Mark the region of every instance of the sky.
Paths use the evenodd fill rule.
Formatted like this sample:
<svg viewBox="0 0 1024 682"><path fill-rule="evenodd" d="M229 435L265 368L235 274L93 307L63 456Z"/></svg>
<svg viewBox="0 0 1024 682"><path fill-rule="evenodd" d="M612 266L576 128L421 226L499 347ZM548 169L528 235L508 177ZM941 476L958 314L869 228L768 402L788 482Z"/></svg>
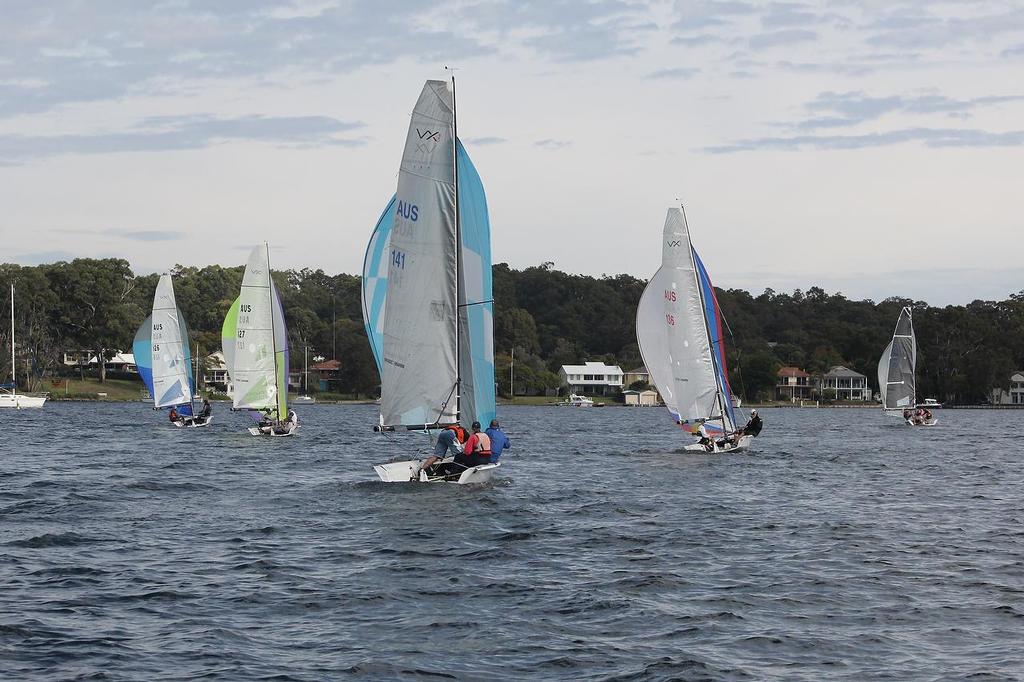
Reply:
<svg viewBox="0 0 1024 682"><path fill-rule="evenodd" d="M274 269L317 267L329 273L358 273L373 224L394 191L410 113L424 81L456 69L460 135L484 182L490 207L493 259L520 268L550 261L568 273L651 275L659 265L666 208L683 202L694 242L718 287L784 291L820 286L856 299L901 296L940 305L1004 298L1024 287L1024 4L1017 0L748 2L741 0L50 0L4 0L0 37L0 262L31 264L83 257L124 257L138 274L164 271L176 264L240 266L254 243L270 241Z"/></svg>

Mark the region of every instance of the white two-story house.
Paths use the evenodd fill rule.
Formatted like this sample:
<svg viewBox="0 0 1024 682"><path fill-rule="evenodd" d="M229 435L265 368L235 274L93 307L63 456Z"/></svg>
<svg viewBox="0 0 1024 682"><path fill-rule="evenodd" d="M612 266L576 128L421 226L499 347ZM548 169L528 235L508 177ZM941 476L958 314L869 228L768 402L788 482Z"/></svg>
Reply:
<svg viewBox="0 0 1024 682"><path fill-rule="evenodd" d="M621 367L606 365L602 362L586 362L582 365L563 365L558 372L562 385L567 386L570 393L589 395L610 395L621 391L623 387L623 372Z"/></svg>

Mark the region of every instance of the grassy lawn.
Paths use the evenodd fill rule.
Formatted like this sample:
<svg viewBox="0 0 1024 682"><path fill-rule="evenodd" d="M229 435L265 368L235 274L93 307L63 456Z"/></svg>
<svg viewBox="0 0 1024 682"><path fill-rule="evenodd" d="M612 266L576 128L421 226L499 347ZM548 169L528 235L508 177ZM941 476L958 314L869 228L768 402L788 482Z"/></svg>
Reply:
<svg viewBox="0 0 1024 682"><path fill-rule="evenodd" d="M118 401L133 401L142 399L146 394L144 384L140 381L117 379L110 379L101 384L97 379L87 378L83 381L77 377L65 379L48 379L43 381L40 391L50 392L51 399L59 400L66 399L107 400ZM106 393L105 397L97 394Z"/></svg>

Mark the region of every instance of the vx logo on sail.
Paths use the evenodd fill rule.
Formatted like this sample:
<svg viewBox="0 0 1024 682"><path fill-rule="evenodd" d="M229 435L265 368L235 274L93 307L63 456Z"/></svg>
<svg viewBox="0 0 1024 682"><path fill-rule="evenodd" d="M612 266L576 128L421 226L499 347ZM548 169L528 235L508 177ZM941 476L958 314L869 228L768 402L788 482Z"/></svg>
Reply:
<svg viewBox="0 0 1024 682"><path fill-rule="evenodd" d="M416 127L416 132L420 141L416 144L416 152L427 155L432 153L436 147L440 142L441 131L432 131L428 129L422 130Z"/></svg>

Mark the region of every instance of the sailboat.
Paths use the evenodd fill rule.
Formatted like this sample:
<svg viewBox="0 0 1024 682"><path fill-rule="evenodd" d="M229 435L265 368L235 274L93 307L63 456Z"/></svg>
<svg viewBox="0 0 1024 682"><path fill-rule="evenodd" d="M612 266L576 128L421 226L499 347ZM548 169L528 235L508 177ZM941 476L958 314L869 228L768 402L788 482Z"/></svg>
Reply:
<svg viewBox="0 0 1024 682"><path fill-rule="evenodd" d="M230 378L233 383L233 410L248 410L256 424L247 430L255 436L291 436L298 427L294 412L288 411L287 396L287 384L289 357L285 319L280 299L271 275L268 243L255 247L251 253L244 272L240 294L229 310L222 327L222 348Z"/></svg>
<svg viewBox="0 0 1024 682"><path fill-rule="evenodd" d="M649 282L640 299L636 320L638 342L643 360L674 421L688 433L701 436L704 444L696 443L684 446L686 450L724 452L744 449L751 444L752 435L736 435L737 423L728 376L722 330L722 317L710 278L692 243L682 208L669 208L664 228L662 265Z"/></svg>
<svg viewBox="0 0 1024 682"><path fill-rule="evenodd" d="M292 401L296 403L305 403L310 404L315 403L315 397L308 395L308 346L304 350L303 390L302 394L296 396Z"/></svg>
<svg viewBox="0 0 1024 682"><path fill-rule="evenodd" d="M912 309L908 306L902 309L895 328L892 339L881 356L878 367L878 378L883 410L887 413L901 415L908 425L934 426L939 421L931 416L927 405L916 405L916 382L915 373L917 349L912 319ZM915 414L918 407L924 408L922 414Z"/></svg>
<svg viewBox="0 0 1024 682"><path fill-rule="evenodd" d="M362 282L362 306L365 328L382 381L378 431L401 429L428 433L459 422L488 424L495 414L492 277L489 218L482 182L457 135L454 79L450 81L427 80L413 111L399 174L398 188L377 223L366 250ZM373 466L380 479L387 482L432 480L422 468L423 459L406 459ZM499 463L466 468L457 478L460 484L488 481Z"/></svg>
<svg viewBox="0 0 1024 682"><path fill-rule="evenodd" d="M13 282L10 287L11 321L10 333L11 351L11 383L0 386L4 390L0 394L0 408L41 408L47 400L46 396L34 396L17 393L15 346L15 292Z"/></svg>
<svg viewBox="0 0 1024 682"><path fill-rule="evenodd" d="M180 418L172 423L179 427L195 427L208 426L211 422L210 415L196 416L194 410L194 382L187 325L183 316L176 304L171 274L163 274L160 278L155 291L151 313L138 329L133 342L133 350L137 369L153 400L154 409L174 409Z"/></svg>

